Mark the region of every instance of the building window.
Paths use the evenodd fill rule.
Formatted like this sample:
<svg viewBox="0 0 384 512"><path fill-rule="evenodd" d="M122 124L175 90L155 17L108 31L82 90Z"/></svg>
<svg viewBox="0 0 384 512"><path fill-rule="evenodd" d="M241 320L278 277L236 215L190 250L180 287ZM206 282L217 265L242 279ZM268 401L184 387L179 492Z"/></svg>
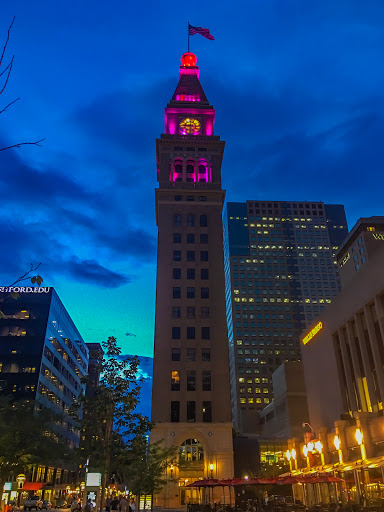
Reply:
<svg viewBox="0 0 384 512"><path fill-rule="evenodd" d="M199 196L199 201L207 201L207 196Z"/></svg>
<svg viewBox="0 0 384 512"><path fill-rule="evenodd" d="M208 280L209 278L209 270L205 268L202 268L200 272L201 274L201 276L200 276L202 280Z"/></svg>
<svg viewBox="0 0 384 512"><path fill-rule="evenodd" d="M180 361L180 348L172 348L172 361Z"/></svg>
<svg viewBox="0 0 384 512"><path fill-rule="evenodd" d="M174 250L173 253L173 261L181 261L181 251L177 250Z"/></svg>
<svg viewBox="0 0 384 512"><path fill-rule="evenodd" d="M205 371L205 369L202 373L202 390L205 391L211 391L211 372L209 371Z"/></svg>
<svg viewBox="0 0 384 512"><path fill-rule="evenodd" d="M187 271L187 279L192 280L196 279L195 278L195 269L193 268L188 268Z"/></svg>
<svg viewBox="0 0 384 512"><path fill-rule="evenodd" d="M180 389L180 375L178 371L172 371L171 374L171 391L179 391Z"/></svg>
<svg viewBox="0 0 384 512"><path fill-rule="evenodd" d="M172 311L172 318L181 318L181 307L179 306L173 306Z"/></svg>
<svg viewBox="0 0 384 512"><path fill-rule="evenodd" d="M187 401L187 421L190 422L195 422L196 420L196 402L194 401Z"/></svg>
<svg viewBox="0 0 384 512"><path fill-rule="evenodd" d="M209 297L209 288L207 287L202 287L201 290L201 298L204 299L208 299Z"/></svg>
<svg viewBox="0 0 384 512"><path fill-rule="evenodd" d="M181 288L179 287L173 287L173 298L181 298Z"/></svg>
<svg viewBox="0 0 384 512"><path fill-rule="evenodd" d="M188 299L192 299L195 298L195 288L193 287L187 287L187 297Z"/></svg>
<svg viewBox="0 0 384 512"><path fill-rule="evenodd" d="M187 391L195 391L196 389L196 371L194 370L188 370L187 373Z"/></svg>
<svg viewBox="0 0 384 512"><path fill-rule="evenodd" d="M202 339L210 340L210 327L202 327L201 329L201 333Z"/></svg>
<svg viewBox="0 0 384 512"><path fill-rule="evenodd" d="M179 459L181 463L185 462L194 461L204 461L204 455L203 448L200 442L196 439L188 439L184 441L180 447Z"/></svg>
<svg viewBox="0 0 384 512"><path fill-rule="evenodd" d="M173 243L181 243L182 241L182 237L181 233L174 233L173 236Z"/></svg>
<svg viewBox="0 0 384 512"><path fill-rule="evenodd" d="M172 339L180 339L180 327L172 327Z"/></svg>
<svg viewBox="0 0 384 512"><path fill-rule="evenodd" d="M194 320L195 316L195 307L193 306L188 306L187 309L187 318L193 318Z"/></svg>
<svg viewBox="0 0 384 512"><path fill-rule="evenodd" d="M210 348L202 348L202 361L210 361Z"/></svg>
<svg viewBox="0 0 384 512"><path fill-rule="evenodd" d="M194 227L195 223L195 216L192 214L188 214L187 219L187 226L190 227Z"/></svg>
<svg viewBox="0 0 384 512"><path fill-rule="evenodd" d="M187 361L195 361L196 359L196 349L194 348L187 348Z"/></svg>
<svg viewBox="0 0 384 512"><path fill-rule="evenodd" d="M212 402L210 401L203 401L203 422L212 422Z"/></svg>
<svg viewBox="0 0 384 512"><path fill-rule="evenodd" d="M207 227L208 225L207 215L200 215L200 227Z"/></svg>
<svg viewBox="0 0 384 512"><path fill-rule="evenodd" d="M200 234L200 244L207 244L208 242L208 234Z"/></svg>
<svg viewBox="0 0 384 512"><path fill-rule="evenodd" d="M179 422L180 420L180 402L178 401L171 401L171 422Z"/></svg>
<svg viewBox="0 0 384 512"><path fill-rule="evenodd" d="M187 339L195 339L195 327L187 327Z"/></svg>
<svg viewBox="0 0 384 512"><path fill-rule="evenodd" d="M187 251L187 261L195 261L195 251Z"/></svg>
<svg viewBox="0 0 384 512"><path fill-rule="evenodd" d="M188 233L187 236L187 243L193 244L194 242L195 244L195 235L192 233Z"/></svg>
<svg viewBox="0 0 384 512"><path fill-rule="evenodd" d="M208 251L200 251L200 260L203 261L208 261Z"/></svg>
<svg viewBox="0 0 384 512"><path fill-rule="evenodd" d="M181 269L179 268L174 268L173 271L173 279L181 279Z"/></svg>
<svg viewBox="0 0 384 512"><path fill-rule="evenodd" d="M182 216L179 214L175 214L174 217L174 226L177 227L181 227L182 223Z"/></svg>
<svg viewBox="0 0 384 512"><path fill-rule="evenodd" d="M210 316L210 308L208 307L201 307L201 318L209 318Z"/></svg>

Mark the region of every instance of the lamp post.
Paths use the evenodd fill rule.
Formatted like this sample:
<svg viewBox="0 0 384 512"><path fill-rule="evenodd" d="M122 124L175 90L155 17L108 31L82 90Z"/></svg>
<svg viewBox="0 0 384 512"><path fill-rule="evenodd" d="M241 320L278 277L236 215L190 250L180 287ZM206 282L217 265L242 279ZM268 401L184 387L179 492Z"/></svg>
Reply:
<svg viewBox="0 0 384 512"><path fill-rule="evenodd" d="M364 439L363 434L360 428L357 428L355 433L355 437L361 449L361 456L364 461L366 458L366 452L364 443Z"/></svg>
<svg viewBox="0 0 384 512"><path fill-rule="evenodd" d="M334 445L338 452L339 462L342 463L343 463L343 457L341 447L341 443L340 439L338 435L335 435L334 438Z"/></svg>
<svg viewBox="0 0 384 512"><path fill-rule="evenodd" d="M213 467L214 467L212 463L211 462L209 469L210 467L211 479L213 478Z"/></svg>
<svg viewBox="0 0 384 512"><path fill-rule="evenodd" d="M171 480L173 477L173 473L174 467L172 463L170 466L170 470Z"/></svg>

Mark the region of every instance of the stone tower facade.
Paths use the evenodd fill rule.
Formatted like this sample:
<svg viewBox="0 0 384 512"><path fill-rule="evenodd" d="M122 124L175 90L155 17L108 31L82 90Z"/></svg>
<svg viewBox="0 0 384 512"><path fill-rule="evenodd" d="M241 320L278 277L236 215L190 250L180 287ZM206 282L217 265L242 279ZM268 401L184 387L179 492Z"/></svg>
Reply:
<svg viewBox="0 0 384 512"><path fill-rule="evenodd" d="M227 325L226 320L222 214L225 192L221 187L221 167L225 143L214 132L215 111L208 101L199 81L199 71L194 53L187 53L182 56L178 84L172 99L165 109L165 132L156 142L158 187L156 191L156 216L158 228L158 249L152 419L157 424L151 434L151 443L163 439L165 446L176 446L177 453L167 470L168 484L157 498L157 506L178 508L188 502L198 502L198 491L187 486L199 478L228 478L233 476L233 456Z"/></svg>

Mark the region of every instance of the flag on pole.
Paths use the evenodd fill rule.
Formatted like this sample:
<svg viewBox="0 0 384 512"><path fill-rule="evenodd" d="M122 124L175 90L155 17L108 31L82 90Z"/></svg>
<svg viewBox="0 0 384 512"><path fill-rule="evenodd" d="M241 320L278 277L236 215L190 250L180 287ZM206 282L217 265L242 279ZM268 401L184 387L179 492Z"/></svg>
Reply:
<svg viewBox="0 0 384 512"><path fill-rule="evenodd" d="M206 38L210 40L214 40L214 38L210 33L209 29L200 27L196 27L189 25L189 35L192 35L199 34Z"/></svg>

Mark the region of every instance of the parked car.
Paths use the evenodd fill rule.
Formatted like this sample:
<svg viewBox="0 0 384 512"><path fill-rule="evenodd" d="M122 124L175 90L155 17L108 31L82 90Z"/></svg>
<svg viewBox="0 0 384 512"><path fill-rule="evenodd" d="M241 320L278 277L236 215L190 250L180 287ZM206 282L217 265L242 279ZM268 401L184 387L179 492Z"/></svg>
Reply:
<svg viewBox="0 0 384 512"><path fill-rule="evenodd" d="M67 501L65 500L58 500L56 504L55 508L60 509L65 509L69 508L69 505Z"/></svg>
<svg viewBox="0 0 384 512"><path fill-rule="evenodd" d="M43 500L42 505L42 509L48 510L52 508L52 503L48 500Z"/></svg>
<svg viewBox="0 0 384 512"><path fill-rule="evenodd" d="M35 509L37 510L41 510L43 505L43 500L42 502L41 497L36 495L37 496L33 496L23 501L24 511Z"/></svg>

